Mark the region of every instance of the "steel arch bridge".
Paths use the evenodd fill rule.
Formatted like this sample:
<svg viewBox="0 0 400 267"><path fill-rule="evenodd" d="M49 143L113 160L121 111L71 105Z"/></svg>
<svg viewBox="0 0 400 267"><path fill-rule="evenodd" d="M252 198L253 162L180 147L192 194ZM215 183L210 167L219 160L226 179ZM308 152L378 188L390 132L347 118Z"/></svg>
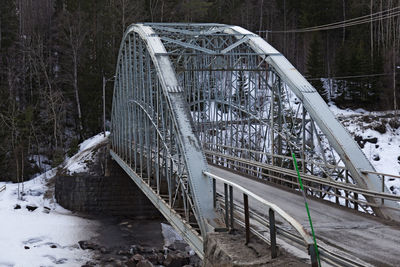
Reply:
<svg viewBox="0 0 400 267"><path fill-rule="evenodd" d="M399 221L395 200L382 202L370 192L382 192L381 179L351 136L336 119L318 93L285 57L260 37L240 27L220 24L139 23L129 27L123 37L117 62L112 109L111 154L126 171L161 212L192 246L197 252L201 252L203 239L217 224L218 217L213 208L212 181L203 174L208 170L208 164L215 164L259 178L294 188L298 186L294 171L291 154L295 153L307 182L308 194L324 198L328 195L344 196L343 188L360 189L366 199L359 207L375 215ZM346 193L346 201L356 201L357 193ZM389 195L386 188L381 195Z"/></svg>

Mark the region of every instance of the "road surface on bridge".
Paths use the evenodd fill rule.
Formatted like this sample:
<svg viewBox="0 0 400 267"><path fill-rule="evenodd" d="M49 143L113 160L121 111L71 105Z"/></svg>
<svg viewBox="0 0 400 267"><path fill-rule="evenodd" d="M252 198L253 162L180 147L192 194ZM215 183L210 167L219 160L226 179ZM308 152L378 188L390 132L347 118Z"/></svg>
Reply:
<svg viewBox="0 0 400 267"><path fill-rule="evenodd" d="M327 246L336 251L344 251L347 255L351 255L373 265L380 266L400 266L400 227L387 224L380 220L369 215L364 215L348 208L340 207L320 200L312 199L308 199L313 224L318 242ZM214 166L209 166L211 173L231 181L247 189L269 201L277 205L288 213L304 226L308 231L310 229L303 198L300 194L298 194L256 181ZM250 198L249 203L250 208L260 214L266 215L268 212L265 207ZM234 200L242 203L242 194L234 191ZM291 227L278 216L276 222L291 229ZM217 184L217 191L222 192L223 188L222 184Z"/></svg>

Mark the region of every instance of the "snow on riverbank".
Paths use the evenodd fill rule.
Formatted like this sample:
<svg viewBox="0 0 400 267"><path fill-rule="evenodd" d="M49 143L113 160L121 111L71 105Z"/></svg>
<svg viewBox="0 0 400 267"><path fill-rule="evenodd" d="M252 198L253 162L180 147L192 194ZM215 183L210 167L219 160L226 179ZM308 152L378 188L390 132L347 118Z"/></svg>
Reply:
<svg viewBox="0 0 400 267"><path fill-rule="evenodd" d="M52 192L54 185L53 179L58 169L55 168L29 181L24 183L22 199L18 199L18 186L22 191L22 184L16 184L0 182L0 189L4 184L7 188L0 193L0 267L7 266L52 266L56 265L67 266L81 266L92 258L92 251L79 249L78 241L90 239L96 235L97 222L79 217L55 203ZM87 160L91 158L93 148L106 140L104 136L99 134L83 142L78 153L63 163L70 173L79 172L85 169ZM28 208L35 209L30 212Z"/></svg>
<svg viewBox="0 0 400 267"><path fill-rule="evenodd" d="M330 109L352 135L358 139L364 153L376 170L376 171L389 174L400 175L400 126L399 115L395 116L394 111L370 112L361 109L353 110L348 109L344 110L339 108L332 104L330 104ZM386 186L394 193L400 195L400 179L386 177L385 182Z"/></svg>

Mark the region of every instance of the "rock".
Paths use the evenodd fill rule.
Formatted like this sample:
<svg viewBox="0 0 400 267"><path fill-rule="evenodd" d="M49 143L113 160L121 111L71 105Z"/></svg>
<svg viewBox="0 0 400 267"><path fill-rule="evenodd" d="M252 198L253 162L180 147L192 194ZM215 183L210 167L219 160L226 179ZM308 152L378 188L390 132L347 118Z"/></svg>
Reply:
<svg viewBox="0 0 400 267"><path fill-rule="evenodd" d="M101 247L100 250L101 253L104 254L108 254L109 252L105 247Z"/></svg>
<svg viewBox="0 0 400 267"><path fill-rule="evenodd" d="M146 260L143 260L139 261L136 265L136 267L154 267L154 266L150 261Z"/></svg>
<svg viewBox="0 0 400 267"><path fill-rule="evenodd" d="M139 254L134 254L136 255L132 256L131 260L135 260L133 261L137 262L145 259L144 258L143 256Z"/></svg>
<svg viewBox="0 0 400 267"><path fill-rule="evenodd" d="M382 123L378 123L374 125L373 124L373 128L376 132L377 131L382 134L386 133L386 125Z"/></svg>
<svg viewBox="0 0 400 267"><path fill-rule="evenodd" d="M169 253L163 263L166 267L180 267L189 263L189 259L185 257L182 253L175 254Z"/></svg>
<svg viewBox="0 0 400 267"><path fill-rule="evenodd" d="M363 116L362 119L364 122L369 123L372 121L372 118L368 116Z"/></svg>
<svg viewBox="0 0 400 267"><path fill-rule="evenodd" d="M164 259L163 255L160 255L163 257L159 258L159 255L156 253L152 253L152 254L146 257L151 263L156 264L162 264L162 263ZM161 258L161 262L160 260Z"/></svg>
<svg viewBox="0 0 400 267"><path fill-rule="evenodd" d="M53 244L49 246L51 247L49 248L57 248L57 245Z"/></svg>
<svg viewBox="0 0 400 267"><path fill-rule="evenodd" d="M391 119L390 121L389 119L389 125L395 130L399 128L400 126L400 120L395 119Z"/></svg>
<svg viewBox="0 0 400 267"><path fill-rule="evenodd" d="M122 255L127 256L131 255L129 251L119 250L117 253L117 255Z"/></svg>
<svg viewBox="0 0 400 267"><path fill-rule="evenodd" d="M355 134L354 139L358 144L361 148L364 148L365 141L363 140L362 136L356 135Z"/></svg>
<svg viewBox="0 0 400 267"><path fill-rule="evenodd" d="M88 241L79 241L78 243L81 249L85 250L88 249L94 250L98 248L99 247L95 244Z"/></svg>
<svg viewBox="0 0 400 267"><path fill-rule="evenodd" d="M168 246L168 249L175 251L185 251L185 250L188 245L186 243L182 242L174 242L174 243Z"/></svg>
<svg viewBox="0 0 400 267"><path fill-rule="evenodd" d="M133 260L129 260L125 262L126 266L131 267L136 267L137 266L135 261Z"/></svg>
<svg viewBox="0 0 400 267"><path fill-rule="evenodd" d="M27 207L28 211L32 211L31 212L37 209L39 207L32 205L26 205L26 209Z"/></svg>
<svg viewBox="0 0 400 267"><path fill-rule="evenodd" d="M138 246L136 245L132 245L130 249L130 254L132 254L132 255L137 253L139 250L138 251Z"/></svg>
<svg viewBox="0 0 400 267"><path fill-rule="evenodd" d="M24 246L24 249L30 249L30 247L28 246Z"/></svg>
<svg viewBox="0 0 400 267"><path fill-rule="evenodd" d="M121 256L121 260L126 261L130 260L129 259L127 256L123 256L122 258Z"/></svg>
<svg viewBox="0 0 400 267"><path fill-rule="evenodd" d="M162 264L165 258L163 253L157 253L157 258L158 264Z"/></svg>
<svg viewBox="0 0 400 267"><path fill-rule="evenodd" d="M370 138L364 139L365 142L369 142L375 144L377 143L378 139L379 138L373 137L375 138Z"/></svg>
<svg viewBox="0 0 400 267"><path fill-rule="evenodd" d="M115 260L114 263L115 266L123 266L123 264L121 260Z"/></svg>
<svg viewBox="0 0 400 267"><path fill-rule="evenodd" d="M21 209L21 206L18 204L17 203L14 207L14 209Z"/></svg>
<svg viewBox="0 0 400 267"><path fill-rule="evenodd" d="M51 209L48 207L43 207L43 213L49 214Z"/></svg>
<svg viewBox="0 0 400 267"><path fill-rule="evenodd" d="M58 265L59 264L63 264L67 262L69 260L65 258L61 258L61 259L56 260L54 263Z"/></svg>
<svg viewBox="0 0 400 267"><path fill-rule="evenodd" d="M132 245L130 249L130 254L137 254L135 253L141 252L143 251L143 247L139 245Z"/></svg>
<svg viewBox="0 0 400 267"><path fill-rule="evenodd" d="M374 154L373 157L374 162L375 161L379 161L380 159L379 155L378 154Z"/></svg>
<svg viewBox="0 0 400 267"><path fill-rule="evenodd" d="M87 262L83 265L80 267L91 267L96 266L96 263L92 262L93 261L89 261Z"/></svg>
<svg viewBox="0 0 400 267"><path fill-rule="evenodd" d="M141 247L141 252L147 254L153 253L156 251L152 248L146 247Z"/></svg>

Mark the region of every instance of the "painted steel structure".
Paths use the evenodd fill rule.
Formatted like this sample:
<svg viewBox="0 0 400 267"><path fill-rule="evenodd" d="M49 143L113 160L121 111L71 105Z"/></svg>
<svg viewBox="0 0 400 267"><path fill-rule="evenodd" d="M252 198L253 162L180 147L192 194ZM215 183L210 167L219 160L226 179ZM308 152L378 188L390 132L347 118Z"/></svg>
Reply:
<svg viewBox="0 0 400 267"><path fill-rule="evenodd" d="M294 169L290 154L294 152L299 160L303 174L319 176L329 181L354 183L360 188L381 192L381 182L370 163L350 135L336 119L318 93L285 57L260 37L240 27L220 24L142 23L131 25L124 35L119 54L115 79L112 115L112 155L186 239L191 241L198 252L202 250L202 239L216 224L217 217L213 209L211 181L203 173L207 168L206 154L210 163L245 172L261 179L272 181L279 175L279 182L284 185L292 186L298 182L292 178L233 160L237 158L254 161L282 168ZM363 206L365 210L386 218L400 220L396 201L389 200L382 203L370 196L365 196L372 207ZM307 193L325 197L322 193L330 190L329 185ZM357 196L349 194L349 199Z"/></svg>

